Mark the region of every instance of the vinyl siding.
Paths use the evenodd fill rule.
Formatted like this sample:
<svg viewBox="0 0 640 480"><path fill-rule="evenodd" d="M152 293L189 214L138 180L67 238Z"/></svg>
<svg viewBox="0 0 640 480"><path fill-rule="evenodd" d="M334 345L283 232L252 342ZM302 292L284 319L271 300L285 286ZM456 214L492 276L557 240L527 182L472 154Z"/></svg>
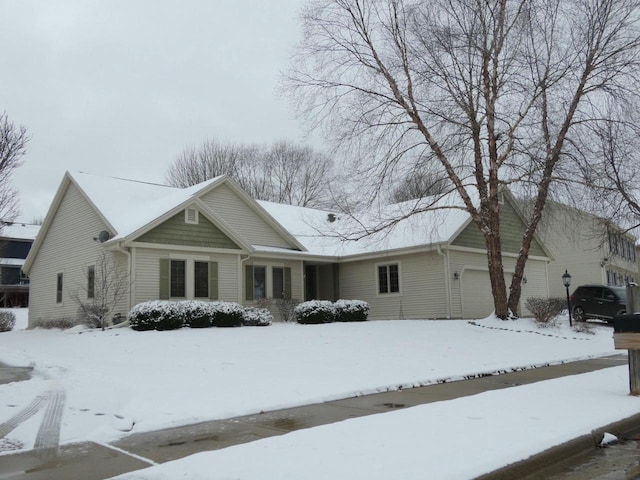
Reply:
<svg viewBox="0 0 640 480"><path fill-rule="evenodd" d="M340 297L347 299L357 299L369 302L371 309L370 318L375 320L382 319L424 319L447 318L446 286L443 280L445 273L444 257L435 253L418 253L420 254L402 255L382 259L340 263ZM399 263L400 279L400 294L379 294L377 285L378 265L385 265Z"/></svg>
<svg viewBox="0 0 640 480"><path fill-rule="evenodd" d="M214 225L202 214L198 215L199 219L197 224L190 224L185 222L185 212L182 211L136 240L140 242L153 243L169 245L179 245L199 247L234 249L241 249L237 245L224 234L219 228Z"/></svg>
<svg viewBox="0 0 640 480"><path fill-rule="evenodd" d="M507 200L501 207L500 217L501 225L501 243L503 252L517 253L520 251L524 227L522 220L510 203ZM472 222L455 238L452 245L485 250L486 246L484 238L475 223ZM533 239L530 249L529 256L546 256L546 254L541 246L536 239Z"/></svg>
<svg viewBox="0 0 640 480"><path fill-rule="evenodd" d="M218 215L246 241L253 245L260 245L287 248L293 248L293 246L286 240L259 215L239 197L226 185L221 185L201 197L201 200Z"/></svg>
<svg viewBox="0 0 640 480"><path fill-rule="evenodd" d="M238 302L238 254L216 254L186 252L182 252L178 249L174 250L167 250L135 247L132 254L136 275L134 286L134 304L159 298L160 284L160 258L168 258L184 260L191 263L195 260L217 262L218 266L218 300L233 302ZM188 265L187 276L192 272ZM193 298L189 294L187 298Z"/></svg>
<svg viewBox="0 0 640 480"><path fill-rule="evenodd" d="M454 272L458 272L462 280L467 270L486 272L485 281L489 282L487 255L483 252L461 251L453 249L448 251L451 277L452 318L477 318L484 315L482 306L477 310L467 308L463 310L463 300L464 290L462 281L453 279ZM546 261L529 259L525 269L524 275L527 279L527 283L523 285L520 306L521 314L525 315L529 313L524 306L527 298L532 297L549 297L546 273ZM509 257L503 257L503 261L505 273L505 280L509 289L511 278L515 268L515 258ZM486 300L492 303L492 299ZM490 293L490 284L488 290Z"/></svg>
<svg viewBox="0 0 640 480"><path fill-rule="evenodd" d="M93 239L99 232L107 227L75 186L70 184L62 199L61 203L51 222L45 237L33 262L30 272L30 294L29 325L33 326L35 321L68 317L76 318L78 306L72 297L75 290L81 297L85 296L87 266L96 264L102 245ZM63 273L63 303L56 303L56 282L58 273ZM120 268L126 269L126 257L122 254L112 253ZM126 296L114 313L126 314Z"/></svg>
<svg viewBox="0 0 640 480"><path fill-rule="evenodd" d="M553 203L546 210L539 228L539 234L555 258L549 265L548 271L551 296L564 297L566 292L561 277L566 269L572 276L570 291L583 284L594 283L607 284L606 270L609 269L635 277L637 282L639 278L638 271L638 264L613 254L609 250L606 228L602 220L583 212Z"/></svg>

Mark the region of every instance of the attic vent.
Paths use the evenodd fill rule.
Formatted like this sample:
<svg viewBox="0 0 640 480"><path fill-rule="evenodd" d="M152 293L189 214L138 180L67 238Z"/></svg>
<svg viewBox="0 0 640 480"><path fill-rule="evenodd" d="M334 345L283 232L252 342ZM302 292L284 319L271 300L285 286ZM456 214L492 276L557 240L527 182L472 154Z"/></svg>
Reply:
<svg viewBox="0 0 640 480"><path fill-rule="evenodd" d="M331 213L330 212L327 216L327 221L331 223L335 222L337 218L335 214Z"/></svg>
<svg viewBox="0 0 640 480"><path fill-rule="evenodd" d="M198 210L194 208L187 208L185 211L185 223L190 224L198 224Z"/></svg>
<svg viewBox="0 0 640 480"><path fill-rule="evenodd" d="M504 193L499 193L498 196L498 203L501 205L505 204L504 203Z"/></svg>

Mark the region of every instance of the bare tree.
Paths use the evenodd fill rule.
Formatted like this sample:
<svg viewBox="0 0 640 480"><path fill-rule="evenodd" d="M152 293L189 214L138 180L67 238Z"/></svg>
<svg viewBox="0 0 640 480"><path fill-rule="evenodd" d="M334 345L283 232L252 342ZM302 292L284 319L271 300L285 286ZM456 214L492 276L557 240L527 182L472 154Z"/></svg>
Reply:
<svg viewBox="0 0 640 480"><path fill-rule="evenodd" d="M91 326L98 327L104 331L109 315L126 296L130 287L130 282L125 272L119 267L112 253L101 250L97 257L95 265L89 267L86 273L84 285L78 287L72 294L72 298L78 306L78 311L81 321Z"/></svg>
<svg viewBox="0 0 640 480"><path fill-rule="evenodd" d="M17 126L9 120L6 113L0 113L0 219L5 222L9 222L14 220L18 213L18 195L11 183L11 176L14 170L23 165L23 157L26 152L26 146L30 138L25 127L21 126Z"/></svg>
<svg viewBox="0 0 640 480"><path fill-rule="evenodd" d="M204 142L198 149L188 147L169 168L165 179L172 185L182 187L194 185L219 175L226 174L236 181L247 193L258 199L303 206L322 206L330 203L329 187L333 179L332 164L329 158L308 147L295 145L285 141L278 142L269 148L241 144L221 143L214 140Z"/></svg>
<svg viewBox="0 0 640 480"><path fill-rule="evenodd" d="M504 318L515 312L521 296L521 282L533 238L547 200L559 180L555 174L584 148L570 137L577 127L601 119L601 104L630 102L638 93L638 2L634 0L373 0L315 0L303 11L304 36L285 84L305 116L326 126L341 146L358 155L360 178L371 178L372 196L384 191L384 183L409 162L428 154L443 171L484 238L496 316ZM529 192L533 205L508 291L505 283L500 232L500 189L507 185L516 193Z"/></svg>
<svg viewBox="0 0 640 480"><path fill-rule="evenodd" d="M408 173L392 191L391 198L391 202L396 203L403 202L429 196L440 195L448 191L450 184L449 178L445 174L438 172L432 173L419 166Z"/></svg>

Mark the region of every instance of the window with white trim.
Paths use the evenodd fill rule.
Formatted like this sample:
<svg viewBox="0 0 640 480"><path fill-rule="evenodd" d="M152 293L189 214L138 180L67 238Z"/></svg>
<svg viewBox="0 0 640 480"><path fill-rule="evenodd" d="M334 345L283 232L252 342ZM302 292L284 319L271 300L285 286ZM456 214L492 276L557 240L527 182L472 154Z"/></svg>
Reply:
<svg viewBox="0 0 640 480"><path fill-rule="evenodd" d="M399 266L396 262L395 264L381 265L377 266L378 272L378 294L400 293L399 274Z"/></svg>
<svg viewBox="0 0 640 480"><path fill-rule="evenodd" d="M62 303L63 291L63 273L58 273L57 276L56 300L56 303Z"/></svg>

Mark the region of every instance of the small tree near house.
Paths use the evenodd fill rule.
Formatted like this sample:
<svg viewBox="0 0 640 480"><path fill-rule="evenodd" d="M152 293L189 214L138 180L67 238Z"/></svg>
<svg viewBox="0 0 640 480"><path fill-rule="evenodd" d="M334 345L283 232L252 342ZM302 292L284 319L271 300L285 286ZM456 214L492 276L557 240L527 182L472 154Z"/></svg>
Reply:
<svg viewBox="0 0 640 480"><path fill-rule="evenodd" d="M78 314L82 322L90 326L104 330L107 323L107 318L128 292L130 284L126 274L118 266L113 255L103 250L99 254L95 264L86 269L84 284L72 294L72 298L78 305Z"/></svg>

